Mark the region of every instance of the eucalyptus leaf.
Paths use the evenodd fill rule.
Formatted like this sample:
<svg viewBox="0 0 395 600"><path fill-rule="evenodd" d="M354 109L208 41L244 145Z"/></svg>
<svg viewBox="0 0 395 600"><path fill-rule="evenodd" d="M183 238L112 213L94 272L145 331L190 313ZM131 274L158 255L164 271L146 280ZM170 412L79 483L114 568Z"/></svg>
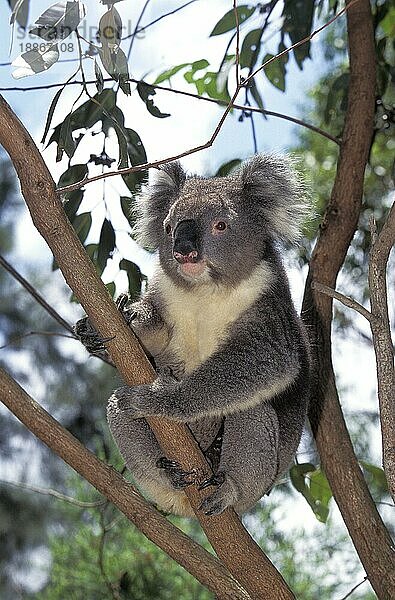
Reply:
<svg viewBox="0 0 395 600"><path fill-rule="evenodd" d="M177 73L184 68L190 65L192 63L183 63L181 64L173 67L165 71L158 76L154 82L154 84L159 84L163 82L168 80Z"/></svg>
<svg viewBox="0 0 395 600"><path fill-rule="evenodd" d="M73 221L79 208L84 195L84 191L79 189L68 193L66 196L66 199L63 206L66 214L68 218L71 222Z"/></svg>
<svg viewBox="0 0 395 600"><path fill-rule="evenodd" d="M101 70L95 58L94 63L94 67L96 79L96 87L99 94L103 91L104 87L104 78Z"/></svg>
<svg viewBox="0 0 395 600"><path fill-rule="evenodd" d="M120 269L126 271L128 279L129 285L129 293L132 299L136 298L140 295L141 291L141 285L143 277L140 269L136 264L131 262L126 259L122 259L119 265Z"/></svg>
<svg viewBox="0 0 395 600"><path fill-rule="evenodd" d="M114 298L116 290L116 287L114 282L108 282L110 283L106 283L105 285L111 297Z"/></svg>
<svg viewBox="0 0 395 600"><path fill-rule="evenodd" d="M55 43L66 39L72 32L76 30L81 20L85 15L85 6L79 1L66 2L62 1L53 5L44 12L35 22L35 27L29 30L29 33L35 35L48 42Z"/></svg>
<svg viewBox="0 0 395 600"><path fill-rule="evenodd" d="M241 159L234 159L227 162L222 165L221 166L215 174L215 177L222 177L226 176L230 173L241 163Z"/></svg>
<svg viewBox="0 0 395 600"><path fill-rule="evenodd" d="M12 25L17 21L18 25L24 29L26 29L28 21L29 11L29 4L30 0L7 0L12 10L10 18L10 24Z"/></svg>
<svg viewBox="0 0 395 600"><path fill-rule="evenodd" d="M72 223L77 235L82 243L84 243L87 237L91 227L92 223L92 218L90 212L87 212L76 215L72 222Z"/></svg>
<svg viewBox="0 0 395 600"><path fill-rule="evenodd" d="M42 144L44 144L50 127L55 109L61 95L64 89L63 85L56 93L51 103L48 113L45 126L43 135L41 141Z"/></svg>
<svg viewBox="0 0 395 600"><path fill-rule="evenodd" d="M260 45L261 43L262 30L261 28L255 29L248 32L243 41L240 53L240 67L246 67L252 69L256 63L257 58L259 54Z"/></svg>
<svg viewBox="0 0 395 600"><path fill-rule="evenodd" d="M97 263L100 274L104 269L108 259L111 255L114 250L115 246L115 232L110 220L104 219L100 235L98 251L97 256Z"/></svg>
<svg viewBox="0 0 395 600"><path fill-rule="evenodd" d="M211 33L210 37L222 34L232 30L236 28L236 22L234 9L231 9L218 21ZM255 6L252 7L248 5L242 5L237 7L236 12L237 10L238 21L239 25L245 22L255 11L257 7Z"/></svg>
<svg viewBox="0 0 395 600"><path fill-rule="evenodd" d="M118 48L121 40L122 32L122 20L117 10L112 6L107 12L102 15L99 24L98 36L103 48L107 48L114 49Z"/></svg>
<svg viewBox="0 0 395 600"><path fill-rule="evenodd" d="M12 66L17 67L17 68L12 74L13 79L19 79L24 77L33 75L47 70L57 62L59 58L59 51L56 44L48 44L42 49L40 48L36 50L30 50L20 55L12 62Z"/></svg>
<svg viewBox="0 0 395 600"><path fill-rule="evenodd" d="M284 92L285 90L285 78L286 72L285 61L280 57L274 60L270 63L264 68L264 72L267 78L275 87ZM263 59L262 64L263 64L273 58L274 58L274 54L266 54Z"/></svg>
<svg viewBox="0 0 395 600"><path fill-rule="evenodd" d="M154 87L144 82L140 81L137 85L137 90L140 97L145 103L148 111L154 116L158 118L165 118L171 115L168 113L162 113L156 105L155 107L153 100L149 97L155 95L156 91Z"/></svg>

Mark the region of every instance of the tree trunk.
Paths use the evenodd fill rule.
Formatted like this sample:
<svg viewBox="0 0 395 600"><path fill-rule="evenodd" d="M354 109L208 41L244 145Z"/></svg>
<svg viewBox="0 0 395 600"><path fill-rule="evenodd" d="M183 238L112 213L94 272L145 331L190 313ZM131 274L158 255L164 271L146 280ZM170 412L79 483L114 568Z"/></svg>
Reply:
<svg viewBox="0 0 395 600"><path fill-rule="evenodd" d="M332 300L329 296L315 292L310 288L313 280L335 289L337 276L356 228L361 207L364 175L373 133L376 74L375 76L375 52L371 11L369 0L361 0L348 9L347 16L350 63L350 80L346 118L336 177L331 197L324 216L318 241L314 250L307 280L302 312L312 344L315 372L315 384L309 415L324 470L351 537L371 583L380 600L390 600L395 598L395 556L392 541L374 504L356 459L342 413L337 392L331 357L331 338Z"/></svg>

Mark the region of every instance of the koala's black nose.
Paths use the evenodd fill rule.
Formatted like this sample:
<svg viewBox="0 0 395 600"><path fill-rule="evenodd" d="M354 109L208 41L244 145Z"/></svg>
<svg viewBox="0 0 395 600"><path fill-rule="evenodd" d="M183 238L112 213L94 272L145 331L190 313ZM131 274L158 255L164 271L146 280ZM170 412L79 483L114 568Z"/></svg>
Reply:
<svg viewBox="0 0 395 600"><path fill-rule="evenodd" d="M198 231L196 221L192 220L184 220L179 223L174 230L173 253L174 258L180 263L191 262L195 262L199 259L198 238Z"/></svg>

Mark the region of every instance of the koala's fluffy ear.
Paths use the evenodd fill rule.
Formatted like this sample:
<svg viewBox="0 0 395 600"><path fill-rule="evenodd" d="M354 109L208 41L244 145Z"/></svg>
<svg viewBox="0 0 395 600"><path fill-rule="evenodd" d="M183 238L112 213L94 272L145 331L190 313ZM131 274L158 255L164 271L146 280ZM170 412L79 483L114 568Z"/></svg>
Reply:
<svg viewBox="0 0 395 600"><path fill-rule="evenodd" d="M253 203L255 209L259 210L268 225L268 230L272 232L274 236L285 241L295 242L300 236L301 225L310 211L309 203L303 193L303 187L300 179L292 167L290 159L284 156L259 154L247 161L240 167L239 172L242 182L242 190L243 198Z"/></svg>
<svg viewBox="0 0 395 600"><path fill-rule="evenodd" d="M137 201L137 209L139 217L135 226L134 231L139 242L145 247L153 250L157 249L163 236L163 222L167 214L172 203L180 192L185 182L186 176L179 162L175 161L161 166L153 172L152 181L143 192Z"/></svg>

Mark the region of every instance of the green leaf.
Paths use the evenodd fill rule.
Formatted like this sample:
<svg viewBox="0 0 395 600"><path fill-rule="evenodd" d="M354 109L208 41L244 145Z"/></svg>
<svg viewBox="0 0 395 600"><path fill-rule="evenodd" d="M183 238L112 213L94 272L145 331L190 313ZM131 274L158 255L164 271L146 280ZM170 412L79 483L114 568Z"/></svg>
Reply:
<svg viewBox="0 0 395 600"><path fill-rule="evenodd" d="M53 99L50 106L47 117L43 135L41 140L41 144L44 144L50 127L55 109L59 99L65 87L65 85L58 90Z"/></svg>
<svg viewBox="0 0 395 600"><path fill-rule="evenodd" d="M133 130L129 128L126 128L128 154L130 162L133 165L143 164L147 162L147 157L144 146L139 135ZM122 177L129 190L133 193L137 192L142 183L146 180L148 175L147 170L142 170L122 175Z"/></svg>
<svg viewBox="0 0 395 600"><path fill-rule="evenodd" d="M80 164L75 164L71 166L60 176L57 187L64 187L83 180L87 176L88 172L88 168L86 164L82 163Z"/></svg>
<svg viewBox="0 0 395 600"><path fill-rule="evenodd" d="M113 251L115 247L115 232L111 223L111 222L106 219L104 219L100 235L98 251L97 258L97 262L99 269L100 274L104 269L108 259Z"/></svg>
<svg viewBox="0 0 395 600"><path fill-rule="evenodd" d="M296 490L302 494L308 503L318 520L324 523L327 520L329 513L328 503L332 495L328 482L322 472L310 463L294 465L290 470L290 475L291 481Z"/></svg>
<svg viewBox="0 0 395 600"><path fill-rule="evenodd" d="M126 218L131 226L133 226L136 220L136 216L134 213L132 206L132 199L128 196L122 196L121 198L120 196L121 208L123 213Z"/></svg>
<svg viewBox="0 0 395 600"><path fill-rule="evenodd" d="M61 160L64 150L71 159L79 143L72 136L73 131L81 129L87 130L99 121L104 119L105 114L109 116L115 111L116 93L111 89L105 89L100 94L96 94L93 98L85 102L67 116L64 121L56 126L48 143L56 142L58 146L57 155L57 161Z"/></svg>
<svg viewBox="0 0 395 600"><path fill-rule="evenodd" d="M349 73L342 73L333 82L328 93L326 106L324 112L324 120L327 125L331 121L332 117L337 115L339 108L343 111L346 107L348 93L349 79Z"/></svg>
<svg viewBox="0 0 395 600"><path fill-rule="evenodd" d="M264 106L262 98L260 93L258 90L255 79L255 77L251 82L248 88L249 92L250 91L253 98L257 105L260 109L264 109ZM267 119L265 113L261 113L264 118Z"/></svg>
<svg viewBox="0 0 395 600"><path fill-rule="evenodd" d="M136 264L131 262L126 259L122 259L119 265L121 270L125 270L127 274L128 278L129 286L129 293L132 299L138 297L141 292L141 284L143 277L139 268Z"/></svg>
<svg viewBox="0 0 395 600"><path fill-rule="evenodd" d="M91 213L87 212L75 216L73 220L72 224L82 244L84 243L87 237L90 230L92 224L92 220Z"/></svg>
<svg viewBox="0 0 395 600"><path fill-rule="evenodd" d="M86 251L92 262L96 263L97 257L98 244L97 243L94 243L84 246Z"/></svg>
<svg viewBox="0 0 395 600"><path fill-rule="evenodd" d="M315 0L305 0L302 2L295 2L295 0L284 0L282 17L284 18L283 31L287 32L293 45L311 34L312 29L315 5ZM303 62L306 58L310 57L310 40L293 50L296 62L301 69Z"/></svg>
<svg viewBox="0 0 395 600"><path fill-rule="evenodd" d="M243 41L240 53L240 66L243 67L253 68L256 62L259 52L261 42L262 30L260 27L259 29L255 29L248 32Z"/></svg>
<svg viewBox="0 0 395 600"><path fill-rule="evenodd" d="M236 22L234 9L231 9L218 21L211 33L210 37L222 34L232 30L236 28ZM236 8L238 19L239 25L245 22L255 11L257 7L256 6L252 7L248 5L241 5Z"/></svg>
<svg viewBox="0 0 395 600"><path fill-rule="evenodd" d="M99 94L103 91L104 87L104 78L101 70L98 64L96 58L94 61L94 67L96 79L96 87Z"/></svg>
<svg viewBox="0 0 395 600"><path fill-rule="evenodd" d="M66 199L64 205L64 209L67 216L71 223L73 221L79 207L83 198L84 192L80 190L75 190L71 192L66 195Z"/></svg>
<svg viewBox="0 0 395 600"><path fill-rule="evenodd" d="M171 68L165 71L158 76L154 82L154 84L159 84L165 81L170 80L170 78L184 68L190 65L192 63L185 63L178 65Z"/></svg>
<svg viewBox="0 0 395 600"><path fill-rule="evenodd" d="M267 78L273 85L279 89L284 92L285 90L285 81L286 69L284 60L282 60L283 57L278 58L269 64L264 68L264 72ZM262 64L263 64L275 56L272 54L266 54L263 59Z"/></svg>
<svg viewBox="0 0 395 600"><path fill-rule="evenodd" d="M189 83L195 83L195 74L199 71L205 69L209 66L209 62L205 59L201 59L190 64L190 70L185 73L184 76L185 80Z"/></svg>
<svg viewBox="0 0 395 600"><path fill-rule="evenodd" d="M108 282L110 283L106 283L105 285L108 291L112 298L114 298L116 290L116 287L114 282Z"/></svg>
<svg viewBox="0 0 395 600"><path fill-rule="evenodd" d="M214 175L216 177L223 177L227 175L232 171L241 163L241 159L233 159L223 164Z"/></svg>
<svg viewBox="0 0 395 600"><path fill-rule="evenodd" d="M385 473L383 469L372 464L368 463L364 461L359 461L364 470L369 473L375 483L382 493L388 493L388 484L386 478Z"/></svg>
<svg viewBox="0 0 395 600"><path fill-rule="evenodd" d="M168 113L162 113L159 108L155 106L153 101L150 97L156 94L155 88L153 86L141 81L137 85L137 90L140 97L145 103L148 111L154 116L158 118L165 118L171 115Z"/></svg>

